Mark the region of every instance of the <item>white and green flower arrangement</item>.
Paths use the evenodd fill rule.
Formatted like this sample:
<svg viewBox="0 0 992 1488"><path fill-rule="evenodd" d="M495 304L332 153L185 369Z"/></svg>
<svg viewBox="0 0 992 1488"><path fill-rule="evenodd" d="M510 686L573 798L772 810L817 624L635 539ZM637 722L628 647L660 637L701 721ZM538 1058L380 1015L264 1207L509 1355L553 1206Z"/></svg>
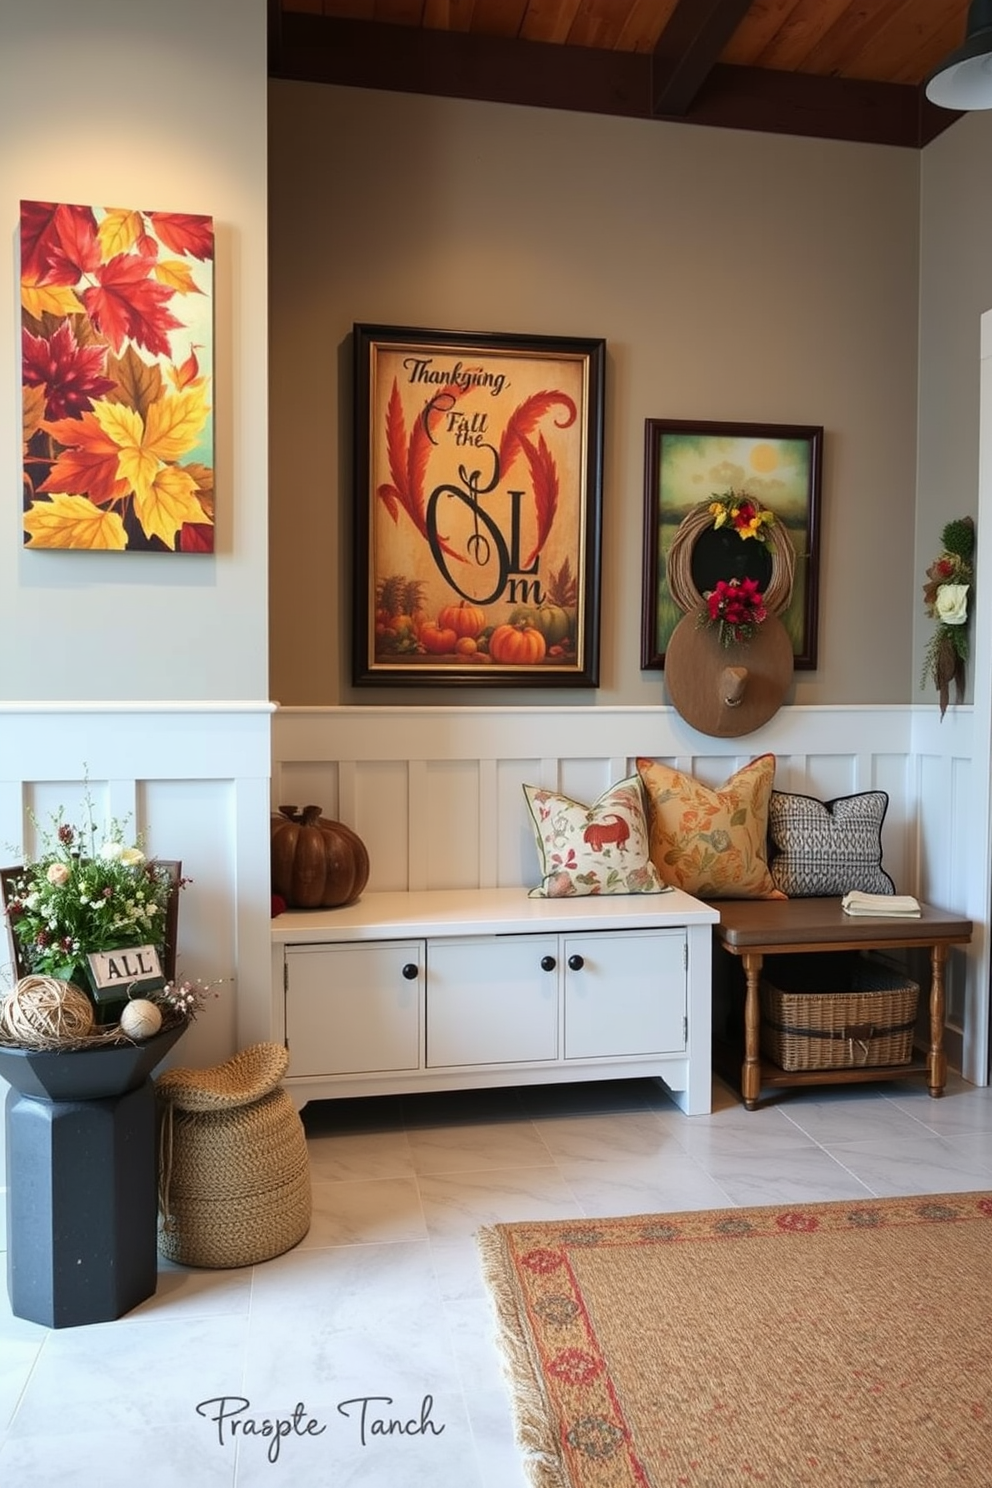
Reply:
<svg viewBox="0 0 992 1488"><path fill-rule="evenodd" d="M936 621L936 627L925 652L921 681L922 688L932 684L937 688L942 719L950 699L950 686L954 683L956 700L960 704L964 695L964 668L969 655L969 602L974 579L975 526L972 518L967 517L948 522L941 534L942 552L926 570L927 582L922 589L927 616Z"/></svg>
<svg viewBox="0 0 992 1488"><path fill-rule="evenodd" d="M119 1017L123 1035L147 1036L158 1028L192 1020L200 1010L213 984L159 977L149 990L139 986L121 995L141 999L143 1021L135 1004L101 1005L87 970L90 955L151 946L160 958L165 954L173 898L191 881L178 874L178 866L147 857L142 836L127 834L127 823L112 819L104 829L98 829L87 783L80 825L67 820L61 807L45 827L28 811L42 851L22 866L2 872L2 897L19 980L0 1005L0 1041L19 1042L22 1031L57 1044L90 1034L89 1024ZM63 1028L69 1007L75 1008L70 1027ZM114 1036L114 1030L104 1028L100 1037Z"/></svg>

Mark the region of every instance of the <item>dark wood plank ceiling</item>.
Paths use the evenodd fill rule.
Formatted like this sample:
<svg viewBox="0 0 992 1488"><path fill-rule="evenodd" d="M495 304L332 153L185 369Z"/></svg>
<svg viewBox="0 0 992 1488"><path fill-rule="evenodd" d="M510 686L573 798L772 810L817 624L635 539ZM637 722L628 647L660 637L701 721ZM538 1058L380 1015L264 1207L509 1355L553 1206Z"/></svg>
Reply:
<svg viewBox="0 0 992 1488"><path fill-rule="evenodd" d="M270 0L270 77L374 88L920 148L959 116L928 104L922 89L928 73L964 40L968 0Z"/></svg>

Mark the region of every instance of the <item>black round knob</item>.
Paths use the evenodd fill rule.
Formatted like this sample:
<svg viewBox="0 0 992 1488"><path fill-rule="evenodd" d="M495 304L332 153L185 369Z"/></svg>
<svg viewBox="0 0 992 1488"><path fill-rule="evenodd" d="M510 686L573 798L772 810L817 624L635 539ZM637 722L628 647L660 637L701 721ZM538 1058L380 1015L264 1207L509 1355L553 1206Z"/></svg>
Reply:
<svg viewBox="0 0 992 1488"><path fill-rule="evenodd" d="M584 964L584 958L578 953L571 955L568 959L568 966L572 971L577 971L583 968Z"/></svg>
<svg viewBox="0 0 992 1488"><path fill-rule="evenodd" d="M545 955L541 960L540 964L542 969L549 972L555 969L556 965L556 961L554 957L550 955Z"/></svg>
<svg viewBox="0 0 992 1488"><path fill-rule="evenodd" d="M408 980L413 980L417 978L419 969L416 963L406 963L402 969L402 976Z"/></svg>

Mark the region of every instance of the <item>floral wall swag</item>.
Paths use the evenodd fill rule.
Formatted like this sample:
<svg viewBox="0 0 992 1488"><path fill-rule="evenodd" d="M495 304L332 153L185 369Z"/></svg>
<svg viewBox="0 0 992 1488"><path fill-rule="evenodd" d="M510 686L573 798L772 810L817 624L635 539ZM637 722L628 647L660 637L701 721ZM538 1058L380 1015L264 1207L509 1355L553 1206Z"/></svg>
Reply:
<svg viewBox="0 0 992 1488"><path fill-rule="evenodd" d="M954 682L956 702L961 703L964 695L964 666L969 654L968 621L968 601L974 578L973 562L975 531L973 518L965 517L948 523L941 534L942 552L926 570L927 582L923 589L926 614L937 622L936 629L928 644L924 659L921 686L925 687L931 682L937 688L942 719L948 705L950 686Z"/></svg>

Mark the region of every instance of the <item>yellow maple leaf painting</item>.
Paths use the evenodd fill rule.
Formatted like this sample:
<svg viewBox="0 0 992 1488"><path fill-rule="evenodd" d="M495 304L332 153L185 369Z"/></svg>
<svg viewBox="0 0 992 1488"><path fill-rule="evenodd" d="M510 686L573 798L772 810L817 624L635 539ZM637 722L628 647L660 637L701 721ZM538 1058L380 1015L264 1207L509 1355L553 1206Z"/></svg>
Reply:
<svg viewBox="0 0 992 1488"><path fill-rule="evenodd" d="M23 525L25 546L36 549L210 553L214 550L213 295L214 230L209 216L21 201L20 232L23 403Z"/></svg>

